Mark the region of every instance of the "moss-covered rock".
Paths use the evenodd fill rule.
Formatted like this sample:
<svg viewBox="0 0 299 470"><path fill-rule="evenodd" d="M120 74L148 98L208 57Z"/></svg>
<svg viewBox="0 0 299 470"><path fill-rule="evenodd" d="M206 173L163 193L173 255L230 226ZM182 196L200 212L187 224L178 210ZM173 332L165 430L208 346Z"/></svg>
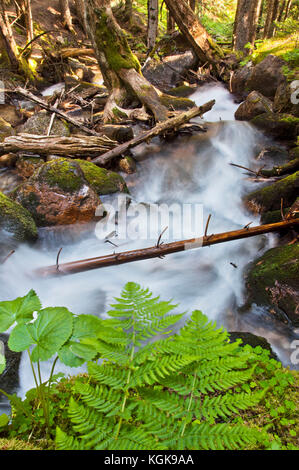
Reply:
<svg viewBox="0 0 299 470"><path fill-rule="evenodd" d="M258 305L264 305L269 307L269 312L274 314L278 318L284 321L290 322L295 326L299 326L299 243L275 248L268 251L251 265L246 277L246 282L248 293L250 303L254 303Z"/></svg>
<svg viewBox="0 0 299 470"><path fill-rule="evenodd" d="M268 112L272 112L273 104L269 99L265 97L259 92L253 91L248 96L244 102L240 105L235 114L235 118L242 121L246 120L250 120L257 116Z"/></svg>
<svg viewBox="0 0 299 470"><path fill-rule="evenodd" d="M12 200L0 192L0 229L12 234L14 238L18 241L33 241L37 239L37 228L35 223L32 217L28 211L23 207Z"/></svg>
<svg viewBox="0 0 299 470"><path fill-rule="evenodd" d="M89 185L79 164L75 161L64 159L56 159L45 163L35 172L31 178L16 189L14 193L14 199L25 207L32 215L38 226L63 225L67 225L79 222L87 222L94 219L96 210L101 202L97 194Z"/></svg>
<svg viewBox="0 0 299 470"><path fill-rule="evenodd" d="M11 135L14 135L15 133L11 125L1 117L0 118L0 141L2 141L7 137Z"/></svg>
<svg viewBox="0 0 299 470"><path fill-rule="evenodd" d="M268 135L278 139L288 140L291 141L296 138L299 132L299 119L289 114L271 113L264 113L252 119L251 123L260 129L266 132Z"/></svg>
<svg viewBox="0 0 299 470"><path fill-rule="evenodd" d="M90 162L83 160L78 159L73 161L79 165L83 173L86 180L90 186L99 195L104 195L113 193L118 192L123 192L128 193L128 189L124 180L118 173L114 172L101 168L94 164Z"/></svg>
<svg viewBox="0 0 299 470"><path fill-rule="evenodd" d="M47 135L48 130L51 118L51 115L45 111L41 111L35 114L26 121L26 123L21 126L19 130L22 133L37 135ZM60 119L55 119L52 126L51 135L55 135L63 137L70 137L70 132L68 124Z"/></svg>
<svg viewBox="0 0 299 470"><path fill-rule="evenodd" d="M271 185L253 192L246 196L245 203L250 210L255 213L263 213L265 212L279 210L281 206L281 201L283 198L283 207L290 207L297 198L299 189L299 170L297 172Z"/></svg>

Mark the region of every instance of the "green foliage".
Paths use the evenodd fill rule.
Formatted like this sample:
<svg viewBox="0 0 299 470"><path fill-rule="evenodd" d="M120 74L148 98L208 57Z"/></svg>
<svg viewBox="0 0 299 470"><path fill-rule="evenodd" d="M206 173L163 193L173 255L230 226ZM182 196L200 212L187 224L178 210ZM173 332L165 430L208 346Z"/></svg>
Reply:
<svg viewBox="0 0 299 470"><path fill-rule="evenodd" d="M80 379L76 380L68 410L73 432L66 432L59 426L57 430L56 445L58 449L132 450L151 449L233 449L253 445L258 438L258 430L239 424L231 425L228 418L238 412L257 405L266 391L262 388L243 390L236 394L235 388L250 383L256 366L251 364L252 354L240 350L239 343L229 344L227 332L217 329L199 310L194 312L179 334L168 336L172 328L183 316L170 314L175 306L153 297L149 291L133 283L128 283L109 314L111 318L105 321L106 329L101 339L97 339L96 349L104 362L88 362L89 382L85 383Z"/></svg>

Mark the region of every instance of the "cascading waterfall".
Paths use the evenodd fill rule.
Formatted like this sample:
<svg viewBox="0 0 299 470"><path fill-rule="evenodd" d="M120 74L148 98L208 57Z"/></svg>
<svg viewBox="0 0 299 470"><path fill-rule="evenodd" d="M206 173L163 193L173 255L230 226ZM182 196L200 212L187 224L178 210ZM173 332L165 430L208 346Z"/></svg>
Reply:
<svg viewBox="0 0 299 470"><path fill-rule="evenodd" d="M123 251L155 244L163 226L151 231L151 240L113 240L119 247L115 247L96 237L93 225L89 230L78 235L76 227L59 230L42 230L40 240L36 247L20 246L17 251L0 269L0 298L6 300L25 295L32 288L38 293L44 306L66 306L75 313L103 314L127 281L134 281L148 287L156 294L167 300L171 298L180 305L181 310L201 309L209 318L214 319L234 330L244 328L238 319L237 306L242 305L244 290L244 267L273 244L274 236L264 236L176 254L160 259L149 260L63 277L44 279L37 279L29 275L34 268L54 264L59 249L63 247L60 257L61 262L104 255L118 250ZM203 87L192 96L198 105L215 98L216 104L213 110L205 115L205 120L210 122L206 133L180 137L174 141L162 144L160 150L141 159L142 153L135 151L140 161L137 174L126 176L132 197L132 206L137 203L152 204L203 204L204 224L210 214L209 234L242 228L250 222L258 226L259 219L247 213L242 203L242 196L256 187L255 183L229 163L233 162L246 167L251 166L258 149L266 139L248 123L234 121L234 113L237 107L228 91L223 86L214 84ZM267 337L278 354L286 361L285 351L289 346L288 337L261 324L261 310L255 309L253 313L254 324L247 323L248 328ZM26 356L23 356L20 369L20 392L23 396L25 391L34 386ZM42 374L46 379L50 365L44 364ZM163 235L171 242L171 231ZM74 374L79 370L67 369ZM59 366L60 370L66 371L65 367ZM141 218L140 225L145 222Z"/></svg>

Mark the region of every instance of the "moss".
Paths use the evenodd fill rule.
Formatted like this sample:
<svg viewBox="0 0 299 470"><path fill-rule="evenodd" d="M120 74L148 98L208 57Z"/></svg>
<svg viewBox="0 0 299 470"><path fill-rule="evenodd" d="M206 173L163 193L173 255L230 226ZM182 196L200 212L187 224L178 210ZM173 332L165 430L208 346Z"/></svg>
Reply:
<svg viewBox="0 0 299 470"><path fill-rule="evenodd" d="M102 195L109 194L117 192L124 192L128 193L128 189L124 180L118 173L114 172L101 168L90 162L83 160L74 160L80 167L88 184L93 188L98 195Z"/></svg>
<svg viewBox="0 0 299 470"><path fill-rule="evenodd" d="M260 305L268 305L274 308L277 314L282 312L297 325L299 321L297 310L296 312L299 281L299 243L275 248L268 251L252 265L247 275L247 285L251 301Z"/></svg>
<svg viewBox="0 0 299 470"><path fill-rule="evenodd" d="M96 37L96 41L99 45L99 49L104 51L106 59L111 69L117 72L121 69L134 69L139 73L141 73L141 66L136 56L132 52L128 44L125 34L122 30L116 31L113 24L110 29L108 22L112 20L101 10L97 10L97 14Z"/></svg>
<svg viewBox="0 0 299 470"><path fill-rule="evenodd" d="M251 123L268 134L278 139L288 140L292 140L296 138L298 134L299 124L299 119L289 114L283 113L271 113L267 112L267 113L262 114L255 117L250 121Z"/></svg>
<svg viewBox="0 0 299 470"><path fill-rule="evenodd" d="M42 449L38 447L31 443L16 439L8 439L0 438L0 451L19 450L40 450Z"/></svg>
<svg viewBox="0 0 299 470"><path fill-rule="evenodd" d="M297 42L296 35L292 35L282 38L273 38L257 43L256 48L250 58L255 65L261 62L269 55L275 55L291 63L293 67L293 60L291 60L290 52L292 55L296 48L296 44Z"/></svg>
<svg viewBox="0 0 299 470"><path fill-rule="evenodd" d="M249 194L245 199L245 201L249 207L251 209L255 212L261 213L269 211L279 210L281 206L281 199L283 199L284 208L291 206L298 196L299 180L299 170L293 174L271 185Z"/></svg>
<svg viewBox="0 0 299 470"><path fill-rule="evenodd" d="M163 105L169 109L182 110L187 110L192 108L195 106L195 102L187 98L182 97L170 96L166 94L163 94L160 98L160 100Z"/></svg>
<svg viewBox="0 0 299 470"><path fill-rule="evenodd" d="M37 228L35 223L31 215L28 210L23 207L12 200L0 192L0 228L4 229L9 232L14 234L15 239L19 241L31 241L37 239Z"/></svg>
<svg viewBox="0 0 299 470"><path fill-rule="evenodd" d="M40 183L46 183L50 188L57 187L63 191L72 193L80 190L84 182L84 176L79 166L73 161L66 159L60 159L58 160L54 160L43 164L37 171L33 176L33 181L37 181Z"/></svg>

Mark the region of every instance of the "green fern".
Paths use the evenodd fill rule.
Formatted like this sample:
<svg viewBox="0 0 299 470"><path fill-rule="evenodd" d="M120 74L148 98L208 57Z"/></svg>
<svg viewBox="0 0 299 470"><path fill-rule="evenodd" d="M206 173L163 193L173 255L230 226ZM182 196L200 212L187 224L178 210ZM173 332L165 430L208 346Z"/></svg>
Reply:
<svg viewBox="0 0 299 470"><path fill-rule="evenodd" d="M184 314L171 314L176 306L152 296L148 289L142 289L138 284L128 283L109 313L110 319L104 321L105 327L91 342L97 350L101 363L92 362L88 363L88 382L81 377L77 379L69 406L69 416L71 424L71 436L57 428L56 445L57 449L133 450L240 449L254 444L258 437L258 430L241 425L232 425L231 420L241 411L256 406L261 399L264 392L259 390L237 393L235 389L250 382L255 368L252 364L252 355L239 347L239 343L229 343L227 332L219 329L200 312L195 310L178 334L168 335Z"/></svg>

